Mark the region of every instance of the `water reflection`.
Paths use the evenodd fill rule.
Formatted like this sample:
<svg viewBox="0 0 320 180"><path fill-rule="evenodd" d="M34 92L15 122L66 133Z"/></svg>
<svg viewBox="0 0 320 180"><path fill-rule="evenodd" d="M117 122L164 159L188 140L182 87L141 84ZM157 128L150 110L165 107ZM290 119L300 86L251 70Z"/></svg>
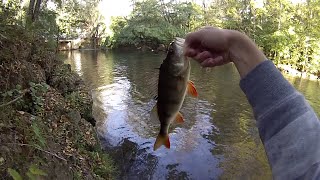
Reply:
<svg viewBox="0 0 320 180"><path fill-rule="evenodd" d="M288 75L284 76L305 96L307 100L310 104L315 110L318 116L319 118L320 116L320 90L319 92L320 85L320 81L312 81L304 79L298 77L286 76Z"/></svg>
<svg viewBox="0 0 320 180"><path fill-rule="evenodd" d="M71 64L72 68L80 75L91 88L94 102L93 111L98 124L99 131L105 140L106 150L116 159L121 171L120 179L165 179L169 178L180 179L240 179L271 179L270 170L262 144L259 138L255 122L251 110L244 95L239 87L239 77L235 67L231 65L210 69L204 69L192 61L191 78L195 83L199 93L199 99L187 97L181 111L185 119L185 123L181 125L173 125L170 131L171 150L162 148L155 152L151 150L159 129L159 122L150 121L150 112L156 102L152 98L156 88L152 87L157 76L157 70L164 56L148 53L126 52L114 52L74 51L66 57L66 62ZM289 80L303 93L318 113L320 109L319 103L320 97L315 95L320 84L294 78Z"/></svg>

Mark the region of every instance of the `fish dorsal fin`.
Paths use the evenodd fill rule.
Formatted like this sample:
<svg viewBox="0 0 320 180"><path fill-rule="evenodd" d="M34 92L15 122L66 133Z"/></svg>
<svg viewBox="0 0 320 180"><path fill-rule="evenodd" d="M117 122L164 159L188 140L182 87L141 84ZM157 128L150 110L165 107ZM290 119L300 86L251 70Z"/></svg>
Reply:
<svg viewBox="0 0 320 180"><path fill-rule="evenodd" d="M194 97L198 97L198 93L195 87L193 82L192 81L188 81L187 91L188 93L189 94Z"/></svg>
<svg viewBox="0 0 320 180"><path fill-rule="evenodd" d="M152 72L148 72L148 73L144 78L144 79L146 82L146 84L148 91L145 95L147 98L158 100L156 98L158 94L158 85L159 73L160 71L155 68L153 68L155 69L150 71Z"/></svg>
<svg viewBox="0 0 320 180"><path fill-rule="evenodd" d="M150 120L151 122L156 124L159 123L159 119L157 107L157 104L155 104L155 105L151 111L150 114Z"/></svg>
<svg viewBox="0 0 320 180"><path fill-rule="evenodd" d="M155 142L153 150L155 151L160 147L163 145L167 148L170 149L170 142L168 134L165 135L159 134L156 139L156 142Z"/></svg>
<svg viewBox="0 0 320 180"><path fill-rule="evenodd" d="M153 99L156 100L158 100L158 95L155 95Z"/></svg>
<svg viewBox="0 0 320 180"><path fill-rule="evenodd" d="M175 122L180 124L185 122L184 121L182 114L179 112L178 112L175 119Z"/></svg>

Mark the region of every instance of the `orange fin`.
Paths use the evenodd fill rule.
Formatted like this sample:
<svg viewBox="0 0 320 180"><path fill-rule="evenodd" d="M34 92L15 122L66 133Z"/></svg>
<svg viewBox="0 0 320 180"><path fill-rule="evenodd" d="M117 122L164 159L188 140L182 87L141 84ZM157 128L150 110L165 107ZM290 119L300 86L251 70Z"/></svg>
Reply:
<svg viewBox="0 0 320 180"><path fill-rule="evenodd" d="M176 116L175 121L177 123L184 123L184 120L182 115L179 111Z"/></svg>
<svg viewBox="0 0 320 180"><path fill-rule="evenodd" d="M193 82L192 81L188 81L188 85L187 88L188 94L189 94L194 97L198 97L198 94Z"/></svg>
<svg viewBox="0 0 320 180"><path fill-rule="evenodd" d="M155 151L160 147L163 145L167 148L170 149L170 142L168 134L164 135L159 134L156 139L156 141L154 145L154 149L153 147L154 151Z"/></svg>

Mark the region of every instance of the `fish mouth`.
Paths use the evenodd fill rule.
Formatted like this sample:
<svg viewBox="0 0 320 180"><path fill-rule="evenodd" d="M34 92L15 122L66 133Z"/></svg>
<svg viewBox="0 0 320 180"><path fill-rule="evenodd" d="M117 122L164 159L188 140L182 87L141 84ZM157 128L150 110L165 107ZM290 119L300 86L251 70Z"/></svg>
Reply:
<svg viewBox="0 0 320 180"><path fill-rule="evenodd" d="M178 56L181 57L183 55L184 45L185 39L179 37L175 37L174 42L174 49Z"/></svg>
<svg viewBox="0 0 320 180"><path fill-rule="evenodd" d="M175 37L174 42L175 40L176 45L182 47L184 46L185 39L179 37Z"/></svg>

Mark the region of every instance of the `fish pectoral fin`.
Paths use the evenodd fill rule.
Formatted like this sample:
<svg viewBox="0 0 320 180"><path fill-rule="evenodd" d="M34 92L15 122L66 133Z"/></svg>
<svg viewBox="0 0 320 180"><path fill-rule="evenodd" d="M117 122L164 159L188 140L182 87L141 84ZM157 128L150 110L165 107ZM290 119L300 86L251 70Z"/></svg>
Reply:
<svg viewBox="0 0 320 180"><path fill-rule="evenodd" d="M154 149L153 147L154 151L155 151L160 147L163 145L167 148L170 149L170 142L168 134L165 135L159 134L156 139L156 141L154 145Z"/></svg>
<svg viewBox="0 0 320 180"><path fill-rule="evenodd" d="M189 94L194 97L198 97L198 93L195 87L193 82L192 81L188 81L187 91L188 93Z"/></svg>
<svg viewBox="0 0 320 180"><path fill-rule="evenodd" d="M182 115L179 111L176 116L175 121L177 123L181 123L179 124L184 123L184 120Z"/></svg>

